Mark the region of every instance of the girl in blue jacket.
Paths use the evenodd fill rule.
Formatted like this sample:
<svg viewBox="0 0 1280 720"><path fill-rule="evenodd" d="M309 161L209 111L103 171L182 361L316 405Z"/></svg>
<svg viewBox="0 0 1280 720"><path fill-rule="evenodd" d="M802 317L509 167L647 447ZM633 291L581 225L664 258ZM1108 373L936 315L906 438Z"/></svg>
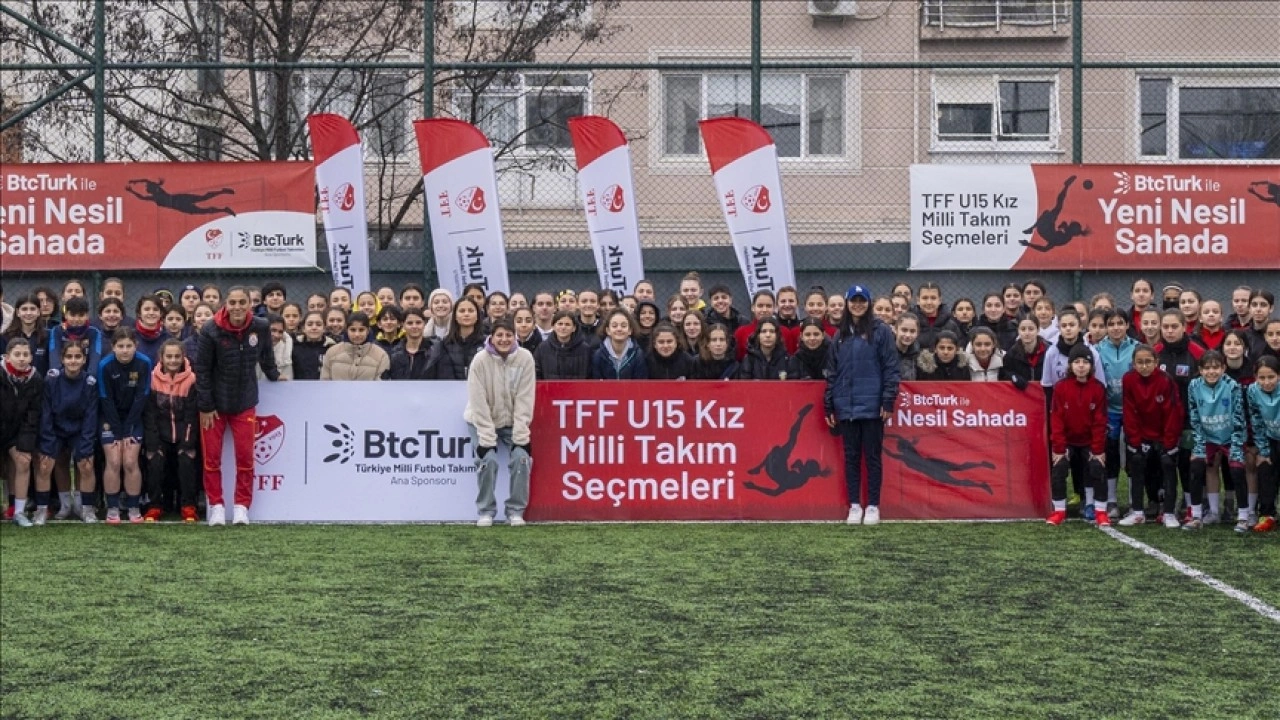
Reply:
<svg viewBox="0 0 1280 720"><path fill-rule="evenodd" d="M1200 497L1205 485L1206 473L1211 473L1208 494L1209 512L1200 519L1195 519L1183 525L1183 529L1197 529L1202 524L1220 523L1220 464L1226 461L1236 487L1245 488L1243 448L1247 434L1243 394L1239 384L1225 375L1226 365L1225 357L1219 351L1209 350L1199 360L1200 376L1189 383L1187 398L1193 444L1190 463L1191 490L1193 497ZM1247 499L1239 508L1238 532L1249 531Z"/></svg>
<svg viewBox="0 0 1280 720"><path fill-rule="evenodd" d="M1117 488L1121 459L1120 449L1122 425L1122 378L1132 367L1133 354L1139 343L1129 335L1130 324L1128 314L1122 310L1112 310L1107 313L1104 319L1106 336L1093 347L1102 363L1104 375L1107 379L1106 387L1108 427L1106 443L1105 472L1108 493L1106 507L1109 520L1119 519Z"/></svg>
<svg viewBox="0 0 1280 720"><path fill-rule="evenodd" d="M139 352L134 330L128 327L116 329L112 339L112 354L101 362L97 376L100 399L101 438L106 462L103 483L108 507L106 519L107 524L120 524L120 491L123 477L129 521L134 524L144 522L139 506L142 484L139 457L144 435L143 416L149 392L153 365L148 357Z"/></svg>
<svg viewBox="0 0 1280 720"><path fill-rule="evenodd" d="M605 320L606 337L593 354L591 375L592 379L648 379L649 375L645 355L633 339L636 327L632 314L620 308L610 312Z"/></svg>
<svg viewBox="0 0 1280 720"><path fill-rule="evenodd" d="M1272 356L1260 357L1255 366L1255 383L1249 387L1247 395L1251 429L1259 450L1258 469L1258 511L1259 519L1253 530L1257 532L1270 532L1276 528L1276 503L1277 481L1276 463L1280 461L1280 387L1280 358Z"/></svg>
<svg viewBox="0 0 1280 720"><path fill-rule="evenodd" d="M880 522L879 504L882 480L882 449L885 423L893 409L899 386L899 357L893 331L870 313L870 292L861 285L853 285L846 293L846 310L828 356L824 402L827 424L843 436L847 486L850 508L846 523L874 525ZM861 480L864 457L865 461L868 500L865 512L861 503Z"/></svg>
<svg viewBox="0 0 1280 720"><path fill-rule="evenodd" d="M46 382L40 434L40 460L37 477L37 497L42 499L49 491L55 463L64 450L70 451L77 468L81 500L81 519L86 523L96 523L94 453L96 440L99 399L95 379L86 368L88 357L80 343L70 342L61 346L58 359L61 367L49 370Z"/></svg>

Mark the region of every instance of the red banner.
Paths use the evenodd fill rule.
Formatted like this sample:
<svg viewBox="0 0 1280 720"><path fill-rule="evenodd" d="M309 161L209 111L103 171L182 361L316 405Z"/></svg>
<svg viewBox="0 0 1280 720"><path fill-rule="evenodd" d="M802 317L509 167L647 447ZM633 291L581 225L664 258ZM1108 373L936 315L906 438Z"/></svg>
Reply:
<svg viewBox="0 0 1280 720"><path fill-rule="evenodd" d="M829 432L823 416L823 383L816 382L539 382L533 427L533 473L527 518L539 521L783 520L831 521L844 518L847 510L842 440ZM895 415L886 429L881 516L888 519L1039 518L1049 503L1043 393L1036 386L1020 392L1008 384L904 383Z"/></svg>
<svg viewBox="0 0 1280 720"><path fill-rule="evenodd" d="M5 271L100 270L194 268L205 270L269 267L314 267L316 244L313 165L305 162L230 163L17 164L0 166L0 261Z"/></svg>
<svg viewBox="0 0 1280 720"><path fill-rule="evenodd" d="M886 428L883 458L882 516L888 519L1001 519L1042 517L1049 508L1048 453L1044 394L1038 383L1020 391L1010 383L960 383L906 382L901 384L896 408Z"/></svg>
<svg viewBox="0 0 1280 720"><path fill-rule="evenodd" d="M912 269L1003 269L1038 270L1087 269L1233 269L1280 268L1280 165L1087 165L1039 164L983 166L912 165L911 171Z"/></svg>

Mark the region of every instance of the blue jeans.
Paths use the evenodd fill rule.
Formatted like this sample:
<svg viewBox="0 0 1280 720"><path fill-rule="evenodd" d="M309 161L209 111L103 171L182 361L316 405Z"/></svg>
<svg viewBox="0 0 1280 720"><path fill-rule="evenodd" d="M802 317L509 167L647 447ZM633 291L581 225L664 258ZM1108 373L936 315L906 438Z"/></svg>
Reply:
<svg viewBox="0 0 1280 720"><path fill-rule="evenodd" d="M510 485L509 496L505 504L505 516L509 518L514 514L522 514L528 504L529 482L532 460L527 452L512 443L512 427L496 428L498 444L507 446L510 450L509 470L510 474ZM495 488L498 469L497 451L482 459L478 457L479 447L478 433L474 425L468 423L468 430L477 455L479 469L478 474L479 489L476 503L479 515L496 516Z"/></svg>

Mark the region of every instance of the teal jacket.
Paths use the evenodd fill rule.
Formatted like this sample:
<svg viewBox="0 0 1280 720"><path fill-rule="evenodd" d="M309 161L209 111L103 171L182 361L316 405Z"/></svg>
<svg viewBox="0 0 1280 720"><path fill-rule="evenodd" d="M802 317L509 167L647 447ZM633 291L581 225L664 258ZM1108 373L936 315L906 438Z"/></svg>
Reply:
<svg viewBox="0 0 1280 720"><path fill-rule="evenodd" d="M1205 457L1207 443L1229 447L1229 461L1243 463L1243 448L1247 435L1247 430L1242 389L1236 381L1224 375L1217 383L1210 385L1201 377L1192 380L1188 389L1187 396L1193 439L1192 456Z"/></svg>
<svg viewBox="0 0 1280 720"><path fill-rule="evenodd" d="M1261 457L1270 458L1270 440L1280 440L1280 388L1269 394L1264 392L1258 384L1254 383L1248 387L1247 393L1251 428Z"/></svg>
<svg viewBox="0 0 1280 720"><path fill-rule="evenodd" d="M1107 381L1106 384L1108 408L1108 413L1119 414L1123 412L1123 399L1122 382L1124 374L1132 368L1133 355L1139 343L1127 335L1118 346L1108 337L1093 346L1100 358Z"/></svg>

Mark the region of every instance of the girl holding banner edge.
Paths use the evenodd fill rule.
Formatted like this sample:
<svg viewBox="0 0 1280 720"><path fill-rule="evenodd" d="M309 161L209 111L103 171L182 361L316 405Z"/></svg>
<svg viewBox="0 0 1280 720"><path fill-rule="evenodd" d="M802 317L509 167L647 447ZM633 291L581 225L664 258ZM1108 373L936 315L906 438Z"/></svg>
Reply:
<svg viewBox="0 0 1280 720"><path fill-rule="evenodd" d="M838 430L843 439L850 510L846 520L848 524L877 525L880 520L879 506L882 477L881 457L884 435L884 422L889 418L895 403L900 382L899 363L893 332L870 313L871 294L864 286L854 284L846 293L846 309L827 359L827 384L824 399L825 413L828 426ZM861 475L864 456L866 463L868 501L865 512L861 503Z"/></svg>

